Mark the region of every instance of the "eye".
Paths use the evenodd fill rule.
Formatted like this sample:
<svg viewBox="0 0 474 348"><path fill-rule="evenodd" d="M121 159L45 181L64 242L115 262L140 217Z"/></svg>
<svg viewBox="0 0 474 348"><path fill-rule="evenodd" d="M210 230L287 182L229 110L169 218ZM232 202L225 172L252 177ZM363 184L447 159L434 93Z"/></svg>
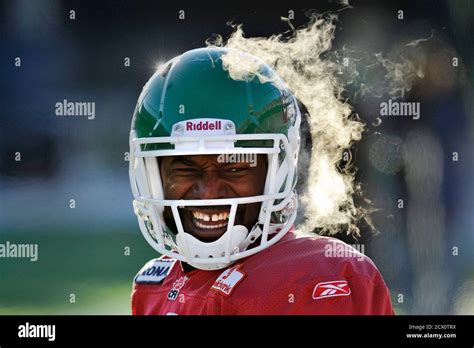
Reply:
<svg viewBox="0 0 474 348"><path fill-rule="evenodd" d="M246 167L233 167L235 168L231 168L227 169L227 172L232 173L242 173L248 170L248 168Z"/></svg>

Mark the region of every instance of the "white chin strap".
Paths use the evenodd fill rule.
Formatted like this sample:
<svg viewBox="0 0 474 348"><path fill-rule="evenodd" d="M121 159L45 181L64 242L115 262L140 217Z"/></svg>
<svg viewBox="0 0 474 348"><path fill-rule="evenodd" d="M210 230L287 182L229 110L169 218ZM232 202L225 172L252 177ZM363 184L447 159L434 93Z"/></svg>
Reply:
<svg viewBox="0 0 474 348"><path fill-rule="evenodd" d="M211 258L221 258L225 256L226 245L227 241L227 233L231 233L231 247L232 253L237 253L241 251L245 243L248 234L248 230L245 226L237 225L233 227L231 232L224 233L218 240L209 243L203 242L188 233L178 233L176 236L176 242L179 253L185 256L188 261L187 263L196 268L204 270L212 270L221 269L229 265L232 262L222 263L205 263L204 260ZM199 263L199 259L203 259L203 261Z"/></svg>
<svg viewBox="0 0 474 348"><path fill-rule="evenodd" d="M188 264L196 268L204 270L215 270L227 267L235 261L231 261L218 263L211 263L205 260L220 258L227 256L225 253L228 232L231 234L231 246L232 254L237 254L245 250L262 235L263 231L257 223L249 233L247 228L242 225L237 225L233 227L232 232L228 231L221 236L218 240L209 243L203 242L188 233L178 233L176 236L176 243L179 253L185 256ZM269 227L269 235L277 233L281 228L277 225Z"/></svg>

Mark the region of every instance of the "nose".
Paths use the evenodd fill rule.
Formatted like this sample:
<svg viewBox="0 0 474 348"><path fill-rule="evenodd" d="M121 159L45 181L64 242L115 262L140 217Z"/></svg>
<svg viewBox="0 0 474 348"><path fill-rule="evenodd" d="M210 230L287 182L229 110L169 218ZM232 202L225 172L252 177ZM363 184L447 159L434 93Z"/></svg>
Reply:
<svg viewBox="0 0 474 348"><path fill-rule="evenodd" d="M227 183L214 171L210 171L204 173L197 179L193 185L192 190L193 199L217 199L228 198L232 197L231 191Z"/></svg>

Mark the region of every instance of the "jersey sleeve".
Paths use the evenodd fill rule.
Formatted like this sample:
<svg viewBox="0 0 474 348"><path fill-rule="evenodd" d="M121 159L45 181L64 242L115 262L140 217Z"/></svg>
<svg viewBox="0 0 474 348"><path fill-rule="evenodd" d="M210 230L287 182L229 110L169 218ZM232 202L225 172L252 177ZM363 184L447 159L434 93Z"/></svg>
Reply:
<svg viewBox="0 0 474 348"><path fill-rule="evenodd" d="M161 285L170 272L176 260L162 257L156 259L152 259L143 266L134 278L133 283L131 297L131 303L132 315L136 315L155 314L159 312L161 298L163 297Z"/></svg>
<svg viewBox="0 0 474 348"><path fill-rule="evenodd" d="M305 282L302 282L296 293L298 297L295 300L295 306L289 310L287 314L345 315L394 315L391 301L390 292L381 274L371 259L365 256L362 258L349 258L340 263L334 264L334 273L323 277L316 277Z"/></svg>
<svg viewBox="0 0 474 348"><path fill-rule="evenodd" d="M289 284L270 292L261 294L243 303L239 306L237 314L246 315L391 315L395 314L392 307L390 293L380 273L376 269L372 275L362 274L355 274L343 276L327 277L318 277L299 283Z"/></svg>
<svg viewBox="0 0 474 348"><path fill-rule="evenodd" d="M139 300L137 296L137 291L136 286L137 285L133 284L131 296L131 307L132 315L143 315L144 313L144 311L142 307L142 303Z"/></svg>
<svg viewBox="0 0 474 348"><path fill-rule="evenodd" d="M353 290L352 305L354 313L362 315L395 315L391 302L390 291L383 280L381 275L377 272L375 277L371 279L363 277L353 277L352 282L351 280Z"/></svg>
<svg viewBox="0 0 474 348"><path fill-rule="evenodd" d="M329 281L326 279L318 279L305 285L299 293L299 297L295 302L294 308L290 309L288 314L315 315L393 315L390 293L378 272L376 277L372 279L365 276L356 275L337 281ZM342 293L342 291L330 290L333 287L337 287L338 284L347 284L346 293ZM331 291L336 291L332 296Z"/></svg>

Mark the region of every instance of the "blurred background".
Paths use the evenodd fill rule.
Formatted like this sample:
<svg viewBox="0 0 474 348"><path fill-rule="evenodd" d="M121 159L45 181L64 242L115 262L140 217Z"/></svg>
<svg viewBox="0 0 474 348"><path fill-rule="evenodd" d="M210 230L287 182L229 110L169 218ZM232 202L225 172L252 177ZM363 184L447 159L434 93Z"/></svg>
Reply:
<svg viewBox="0 0 474 348"><path fill-rule="evenodd" d="M357 240L342 234L338 237L350 243L364 243L366 254L374 260L391 290L393 303L398 314L474 314L474 218L473 213L474 135L474 48L473 35L474 3L470 1L372 1L333 0L325 1L298 1L269 7L248 1L96 1L19 0L0 2L1 77L0 82L0 243L38 243L39 259L34 263L28 259L0 258L0 314L129 314L132 278L144 263L157 255L143 238L132 210L127 161L129 127L136 101L143 85L161 63L190 49L205 46L205 40L214 34L229 35L233 30L227 22L242 23L247 36L268 36L289 30L288 24L279 19L294 11L293 26L305 25L309 11L339 13L333 51L350 53L353 58L367 63L379 53L396 64L401 54L423 67L423 73L405 82L408 86L398 100L421 102L421 116L418 121L408 117L380 117L380 104L390 98L390 81L398 77L366 68L357 68L357 79L347 79L347 99L366 126L362 141L353 150L353 158L364 195L377 210L371 214L376 233L368 225L360 226L363 235ZM95 102L95 118L55 116L55 104L64 101ZM416 51L405 52L407 48L416 47Z"/></svg>

